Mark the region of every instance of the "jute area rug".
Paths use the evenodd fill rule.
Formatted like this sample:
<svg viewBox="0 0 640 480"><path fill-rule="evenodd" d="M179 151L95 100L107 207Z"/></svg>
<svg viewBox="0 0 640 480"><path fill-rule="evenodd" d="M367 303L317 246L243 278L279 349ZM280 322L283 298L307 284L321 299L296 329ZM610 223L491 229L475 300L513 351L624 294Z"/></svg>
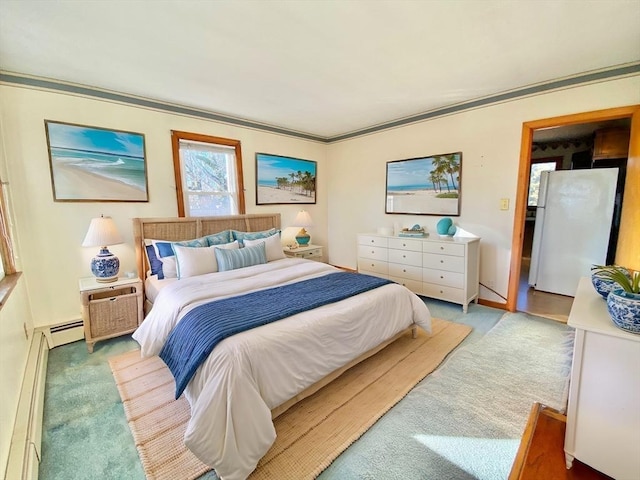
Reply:
<svg viewBox="0 0 640 480"><path fill-rule="evenodd" d="M414 339L407 334L368 359L352 368L313 395L303 400L275 419L277 439L251 476L252 480L270 479L297 480L314 478L425 377L435 369L445 358L471 331L471 327L433 318L433 332L430 336L418 328L418 338ZM123 404L126 415L147 479L195 479L212 469L195 458L184 446L183 437L190 414L190 407L184 396L174 401L175 384L170 372L158 357L141 359L138 349L112 358L109 361Z"/></svg>

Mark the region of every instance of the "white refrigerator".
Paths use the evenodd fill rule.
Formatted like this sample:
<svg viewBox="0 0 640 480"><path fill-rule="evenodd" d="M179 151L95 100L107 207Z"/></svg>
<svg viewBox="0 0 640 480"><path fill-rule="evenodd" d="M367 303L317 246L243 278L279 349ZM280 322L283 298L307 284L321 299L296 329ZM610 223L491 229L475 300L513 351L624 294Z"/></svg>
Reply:
<svg viewBox="0 0 640 480"><path fill-rule="evenodd" d="M612 224L618 175L618 168L599 168L595 169L548 171L542 172L536 214L529 277L529 284L537 290L570 296L574 296L581 277L590 275L590 269L593 264L605 264Z"/></svg>

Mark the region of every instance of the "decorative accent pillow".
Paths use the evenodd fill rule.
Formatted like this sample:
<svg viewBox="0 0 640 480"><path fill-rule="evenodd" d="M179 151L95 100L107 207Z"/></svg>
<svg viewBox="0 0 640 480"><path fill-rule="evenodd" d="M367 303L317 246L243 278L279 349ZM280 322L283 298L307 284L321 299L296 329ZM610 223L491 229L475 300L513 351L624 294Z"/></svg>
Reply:
<svg viewBox="0 0 640 480"><path fill-rule="evenodd" d="M175 254L177 277L178 279L185 278L208 273L213 273L218 271L218 266L214 250L217 249L239 249L239 244L237 241L221 245L214 245L207 247L187 247L174 244L173 247Z"/></svg>
<svg viewBox="0 0 640 480"><path fill-rule="evenodd" d="M284 258L286 258L282 247L280 235L273 235L263 239L257 239L253 240L249 239L245 239L244 242L245 247L250 247L255 246L261 243L264 243L265 247L267 263L268 262Z"/></svg>
<svg viewBox="0 0 640 480"><path fill-rule="evenodd" d="M177 278L177 268L175 258L175 254L172 246L175 245L193 247L208 247L206 239L202 238L190 240L177 242L172 242L164 240L150 240L155 249L156 257L161 261L163 265L162 267L164 278Z"/></svg>
<svg viewBox="0 0 640 480"><path fill-rule="evenodd" d="M261 264L267 263L266 257L265 244L263 242L258 245L250 247L246 247L235 250L216 249L214 251L218 265L219 272L226 271Z"/></svg>
<svg viewBox="0 0 640 480"><path fill-rule="evenodd" d="M232 237L231 230L226 230L221 232L209 235L202 237L206 241L208 246L226 244L235 240Z"/></svg>
<svg viewBox="0 0 640 480"><path fill-rule="evenodd" d="M245 232L233 230L231 232L233 240L237 240L240 242L241 246L244 245L244 240L247 239L253 240L257 239L266 238L274 235L280 232L277 229L273 228L265 231L255 232Z"/></svg>
<svg viewBox="0 0 640 480"><path fill-rule="evenodd" d="M150 275L157 275L159 279L164 279L162 267L162 263L157 257L153 245L149 244L150 245L145 245L145 247L148 263L150 267Z"/></svg>

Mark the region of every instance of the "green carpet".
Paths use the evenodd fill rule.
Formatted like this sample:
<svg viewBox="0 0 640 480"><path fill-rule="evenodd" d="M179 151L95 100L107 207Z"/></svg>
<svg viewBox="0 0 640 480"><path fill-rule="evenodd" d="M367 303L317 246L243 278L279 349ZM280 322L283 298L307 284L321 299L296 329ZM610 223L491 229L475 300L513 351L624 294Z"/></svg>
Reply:
<svg viewBox="0 0 640 480"><path fill-rule="evenodd" d="M553 406L553 399L542 398L539 383L517 383L517 375L523 362L535 370L543 363L549 367L539 370L541 380L557 370L567 373L564 353L534 361L531 356L566 350L566 326L534 317L519 315L512 321L518 328L496 335L497 329L491 330L505 312L472 304L466 316L459 306L432 300L425 300L434 317L472 325L474 330L444 365L425 380L332 464L320 477L325 479L500 478L506 466L510 467L532 403L537 400ZM45 399L42 454L39 480L107 479L145 479L108 363L106 358L136 348L136 342L126 336L97 343L93 354L88 354L84 342L77 342L50 350ZM476 405L475 393L503 376L502 367L512 365L504 370L504 384L498 393L477 393L482 403L500 405L515 403L502 424L495 424L494 414L484 421L486 413ZM504 356L484 358L482 352L489 348L493 337L507 344ZM489 467L467 466L458 457L490 457ZM470 355L475 368L453 370L458 358ZM521 338L538 336L544 347L522 343ZM201 479L217 478L212 472ZM519 353L514 359L509 351L514 349ZM494 371L490 382L486 374ZM534 347L536 353L527 353Z"/></svg>

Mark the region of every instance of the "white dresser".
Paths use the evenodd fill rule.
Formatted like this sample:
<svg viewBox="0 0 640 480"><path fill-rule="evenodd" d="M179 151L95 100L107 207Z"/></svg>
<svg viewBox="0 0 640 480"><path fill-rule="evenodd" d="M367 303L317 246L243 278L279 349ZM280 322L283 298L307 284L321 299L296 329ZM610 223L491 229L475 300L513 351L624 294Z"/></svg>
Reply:
<svg viewBox="0 0 640 480"><path fill-rule="evenodd" d="M571 467L574 458L615 479L623 480L640 478L640 336L620 329L614 325L608 313L605 300L594 290L589 277L584 277L580 281L567 324L576 329L573 359L568 404L566 433L564 446L567 468Z"/></svg>
<svg viewBox="0 0 640 480"><path fill-rule="evenodd" d="M479 238L443 237L410 238L372 234L358 234L358 271L372 275L387 278L405 286L417 294L461 304L466 314L469 302L478 299L479 283Z"/></svg>

